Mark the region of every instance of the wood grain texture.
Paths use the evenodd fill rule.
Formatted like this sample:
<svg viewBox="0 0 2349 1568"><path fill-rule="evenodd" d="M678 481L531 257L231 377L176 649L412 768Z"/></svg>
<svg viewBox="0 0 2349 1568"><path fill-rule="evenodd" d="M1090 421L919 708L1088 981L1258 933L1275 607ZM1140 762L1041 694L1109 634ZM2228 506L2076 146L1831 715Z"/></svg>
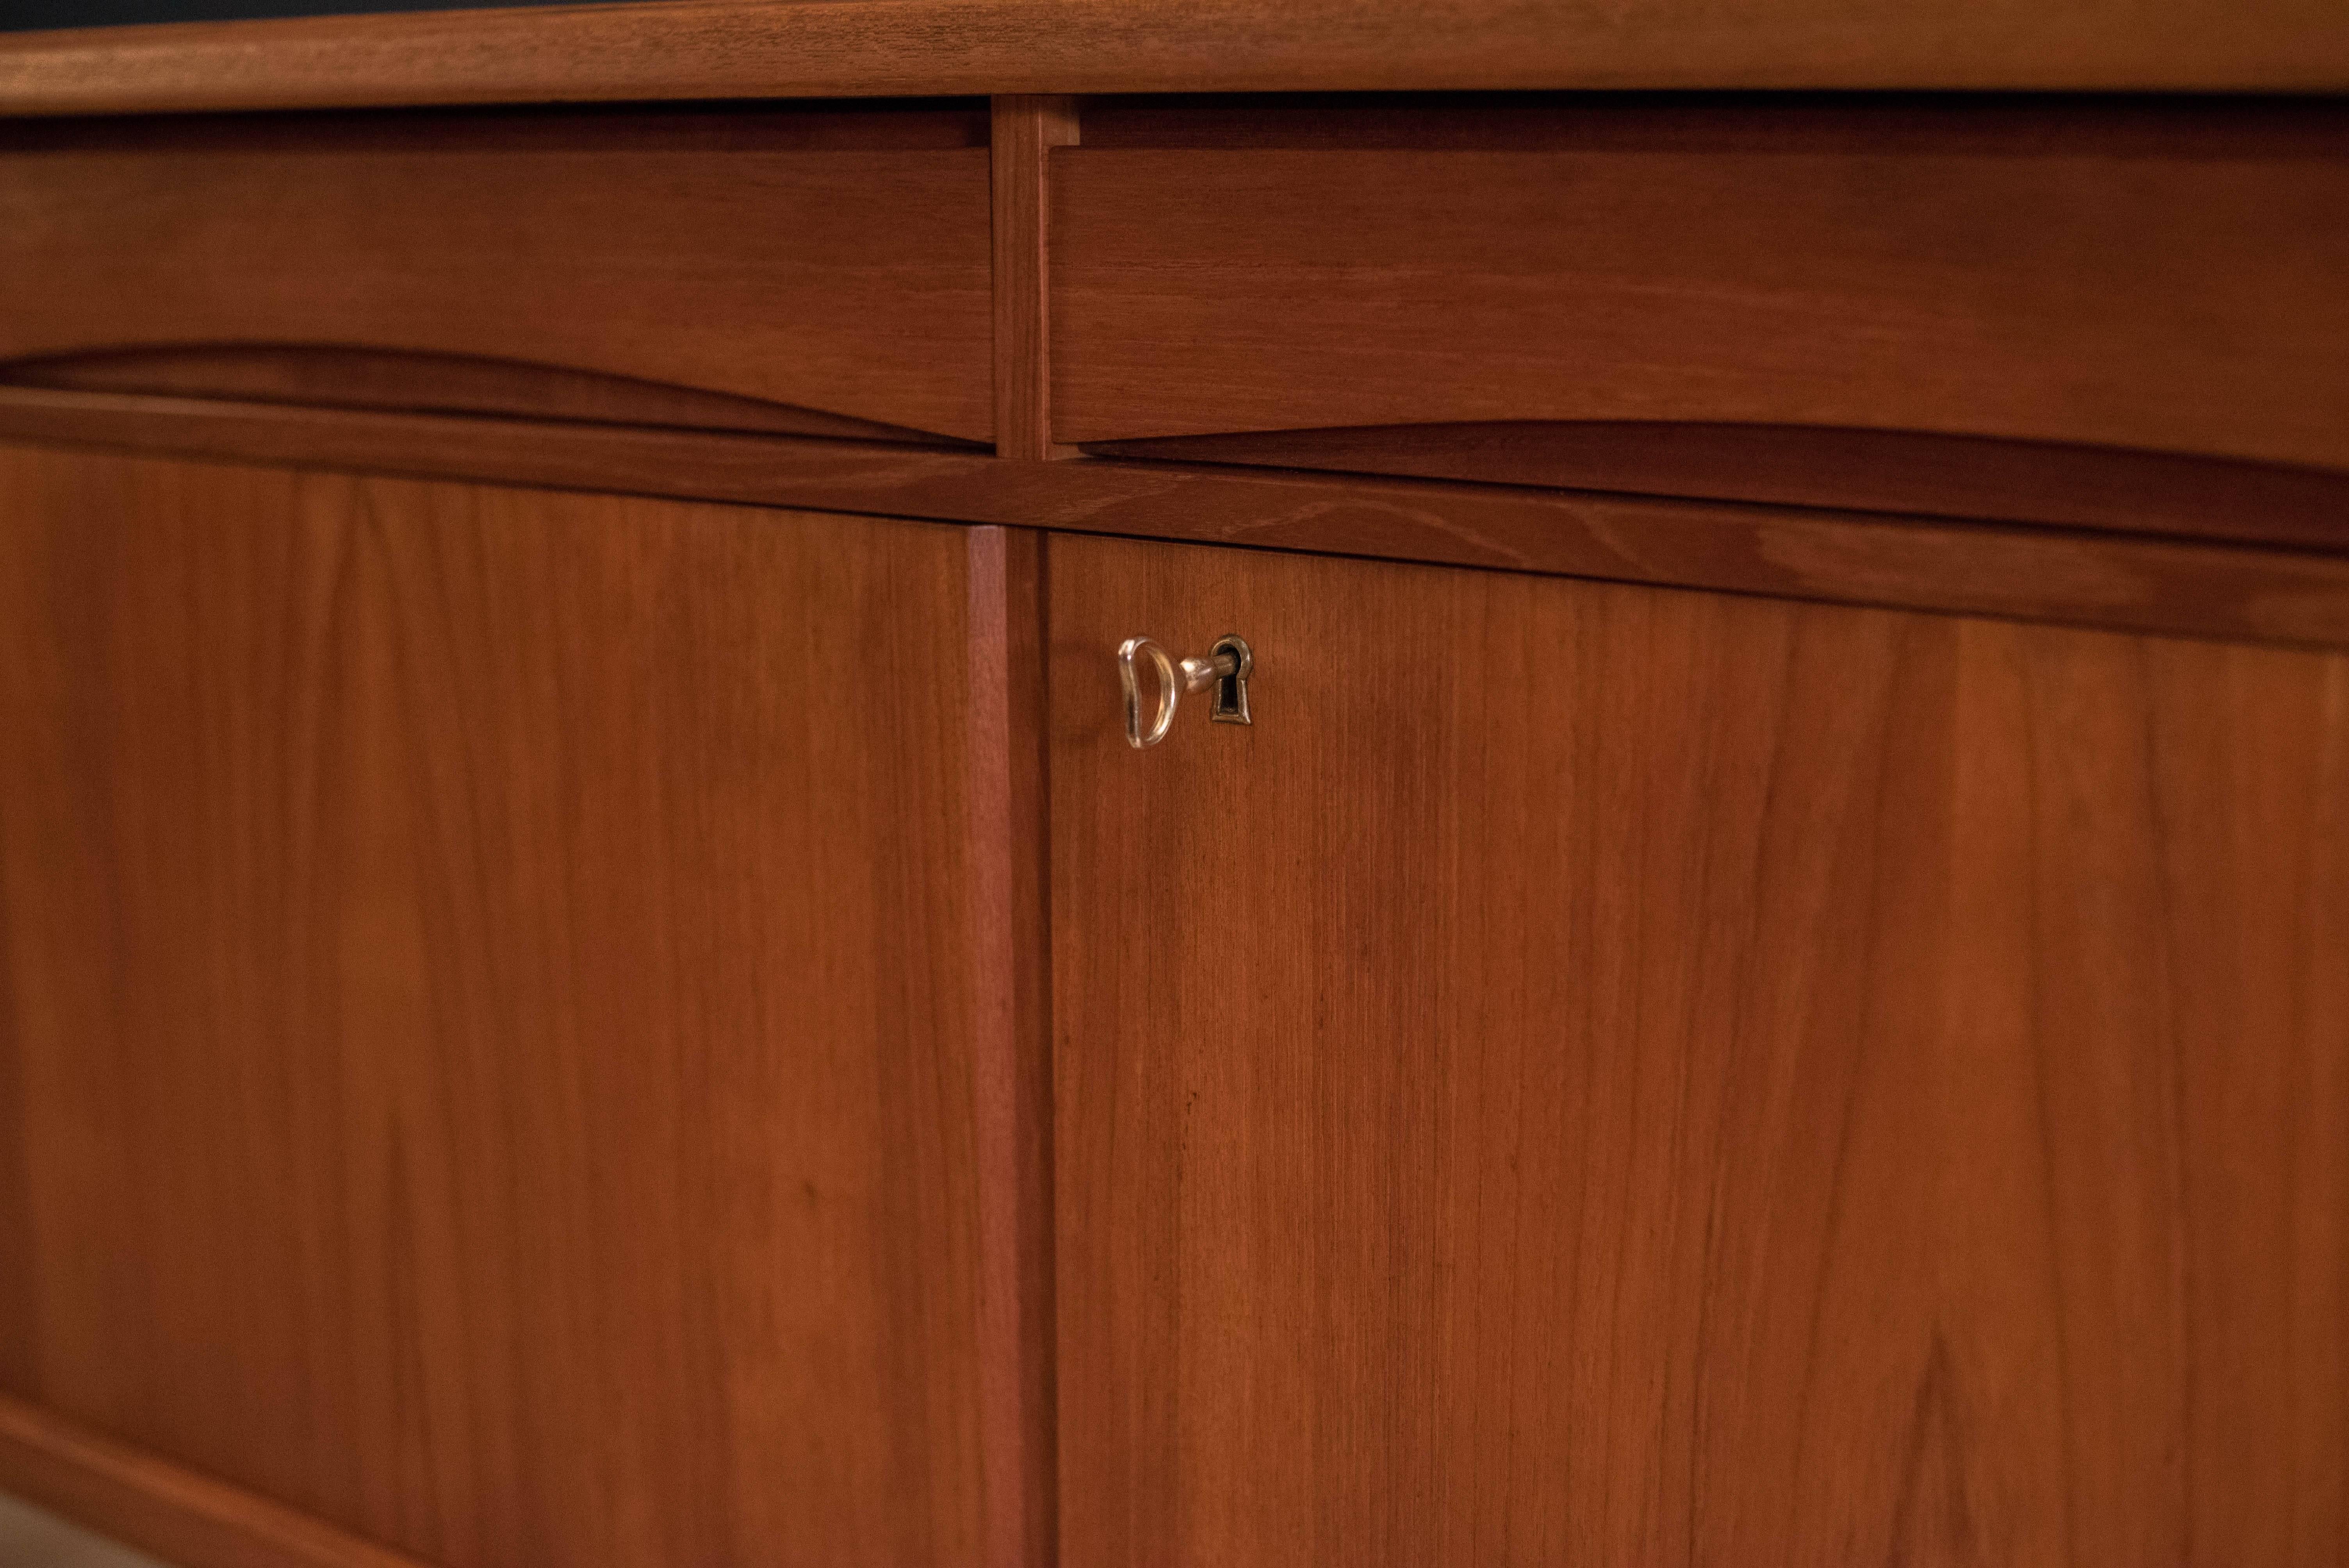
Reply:
<svg viewBox="0 0 2349 1568"><path fill-rule="evenodd" d="M388 350L513 361L751 398L979 442L991 441L989 228L984 117L969 110L916 108L635 115L376 116L0 127L0 274L13 279L13 306L0 317L0 360L124 348L243 346Z"/></svg>
<svg viewBox="0 0 2349 1568"><path fill-rule="evenodd" d="M992 191L994 215L996 431L998 456L1015 459L1043 459L1062 455L1050 438L1049 206L1047 182L1050 150L1078 141L1078 113L1072 98L999 97L992 106Z"/></svg>
<svg viewBox="0 0 2349 1568"><path fill-rule="evenodd" d="M593 490L822 508L829 511L1154 537L1449 563L1862 603L1961 610L2023 618L2318 645L2349 645L2349 563L2339 556L1808 511L1325 476L1256 474L1208 466L1075 460L1038 463L884 445L279 407L0 388L0 434L384 471L469 477Z"/></svg>
<svg viewBox="0 0 2349 1568"><path fill-rule="evenodd" d="M988 1509L986 1561L997 1568L1052 1568L1057 1542L1051 1153L1052 1084L1049 1014L1049 961L1041 537L1033 531L980 526L968 531L971 916L981 1238L983 1456Z"/></svg>
<svg viewBox="0 0 2349 1568"><path fill-rule="evenodd" d="M0 384L70 390L409 412L451 413L942 445L952 443L920 431L769 401L619 377L464 355L293 346L242 346L101 351L0 362Z"/></svg>
<svg viewBox="0 0 2349 1568"><path fill-rule="evenodd" d="M1064 1553L1083 1564L1873 1562L2329 1565L2349 1547L2349 659L2325 655L1419 568L1055 537L1049 545ZM1253 729L1184 713L1155 751L1123 745L1110 650L1143 631L1190 653L1228 630L1254 645Z"/></svg>
<svg viewBox="0 0 2349 1568"><path fill-rule="evenodd" d="M965 538L924 525L9 449L0 468L0 1391L445 1568L615 1564L933 1564L976 1560L982 1531Z"/></svg>
<svg viewBox="0 0 2349 1568"><path fill-rule="evenodd" d="M1245 147L1205 108L1192 146L1118 145L1112 116L1081 146L1053 154L1055 437L1074 444L1228 431L1495 420L1614 420L1786 425L1994 437L2349 469L2349 118L2333 107L2056 105L1880 101L1775 108L1706 101L1657 107L1549 100L1456 106L1402 119L1428 145L1400 145L1383 113L1237 111Z"/></svg>
<svg viewBox="0 0 2349 1568"><path fill-rule="evenodd" d="M1556 423L1499 421L1476 424L1368 427L1186 437L1096 444L1082 449L1105 457L1365 473L1489 483L1753 501L2271 544L2336 552L2349 546L2349 473L2131 451L1899 432L1785 427L1621 422Z"/></svg>
<svg viewBox="0 0 2349 1568"><path fill-rule="evenodd" d="M156 1460L31 1404L0 1394L0 1486L185 1568L424 1568L417 1560L330 1527L260 1497Z"/></svg>
<svg viewBox="0 0 2349 1568"><path fill-rule="evenodd" d="M0 111L26 115L604 99L1344 89L1676 88L2036 88L2329 91L2349 87L2349 46L2332 0L1784 0L1765 7L1661 0L1631 8L1594 0L1454 0L1438 6L1374 0L1163 0L1142 8L1122 0L665 0L660 4L106 29L26 36L0 42Z"/></svg>

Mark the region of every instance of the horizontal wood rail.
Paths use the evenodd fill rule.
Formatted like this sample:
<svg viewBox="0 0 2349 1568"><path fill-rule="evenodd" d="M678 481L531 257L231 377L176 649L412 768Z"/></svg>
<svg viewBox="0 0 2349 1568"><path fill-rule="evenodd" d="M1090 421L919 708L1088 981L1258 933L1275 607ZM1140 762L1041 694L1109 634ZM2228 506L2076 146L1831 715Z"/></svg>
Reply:
<svg viewBox="0 0 2349 1568"><path fill-rule="evenodd" d="M803 407L632 377L478 356L285 343L158 346L60 354L0 363L0 385L331 407L477 414L944 445L977 444Z"/></svg>
<svg viewBox="0 0 2349 1568"><path fill-rule="evenodd" d="M1087 532L1189 540L2295 645L2349 647L2349 557L2337 553L1898 517L1821 509L1094 459L1026 460L887 444L0 387L0 436L59 444L113 446L266 462Z"/></svg>
<svg viewBox="0 0 2349 1568"><path fill-rule="evenodd" d="M1763 502L2271 544L2327 552L2349 548L2349 473L2143 451L1899 431L1687 422L1512 422L1264 432L1088 444L1082 450L1099 456Z"/></svg>
<svg viewBox="0 0 2349 1568"><path fill-rule="evenodd" d="M0 113L24 115L605 100L1192 91L1552 88L1921 88L2337 91L2349 86L2349 34L2333 0L1798 0L1762 8L1660 0L1634 6L1547 0L669 0L647 4L71 30L0 40Z"/></svg>

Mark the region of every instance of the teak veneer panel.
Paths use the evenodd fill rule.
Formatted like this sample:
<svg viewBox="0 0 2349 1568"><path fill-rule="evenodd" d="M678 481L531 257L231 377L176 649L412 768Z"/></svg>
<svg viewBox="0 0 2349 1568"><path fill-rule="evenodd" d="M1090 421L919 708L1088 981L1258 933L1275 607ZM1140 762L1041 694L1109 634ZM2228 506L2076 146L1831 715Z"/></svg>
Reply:
<svg viewBox="0 0 2349 1568"><path fill-rule="evenodd" d="M444 356L637 382L633 411L665 386L974 441L991 440L991 276L987 132L984 108L812 108L695 113L309 117L0 127L0 269L12 295L0 319L0 362L89 354L107 366L124 349L241 349L290 358L346 349ZM743 423L688 396L672 423Z"/></svg>
<svg viewBox="0 0 2349 1568"><path fill-rule="evenodd" d="M2349 691L2344 656L1427 568L1055 536L1049 545L1063 1557L1071 1564L1983 1563L2333 1565L2349 1546ZM1252 643L1251 729L1184 711L1158 749L1125 746L1111 651L1141 632L1188 654L1233 631Z"/></svg>
<svg viewBox="0 0 2349 1568"><path fill-rule="evenodd" d="M1647 0L1636 6L1571 0L664 0L656 4L73 30L0 40L0 113L57 114L603 99L1343 89L1674 88L2000 88L2336 91L2349 86L2349 44L2335 0L1795 0L1729 8L1707 0Z"/></svg>
<svg viewBox="0 0 2349 1568"><path fill-rule="evenodd" d="M14 449L0 453L0 1391L443 1567L968 1563L980 1550L978 1252L965 531L931 525Z"/></svg>
<svg viewBox="0 0 2349 1568"><path fill-rule="evenodd" d="M1507 100L1153 108L1124 136L1115 110L1087 118L1083 145L1053 152L1054 438L1076 444L1219 432L1477 421L1595 420L1798 426L2002 438L2349 469L2349 119L2331 107L1863 102L1846 105Z"/></svg>

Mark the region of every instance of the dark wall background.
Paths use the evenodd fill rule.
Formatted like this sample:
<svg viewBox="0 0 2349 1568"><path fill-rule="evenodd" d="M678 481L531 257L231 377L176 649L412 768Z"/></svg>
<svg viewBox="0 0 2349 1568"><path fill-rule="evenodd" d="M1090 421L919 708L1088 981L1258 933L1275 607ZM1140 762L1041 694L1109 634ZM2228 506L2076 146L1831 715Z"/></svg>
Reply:
<svg viewBox="0 0 2349 1568"><path fill-rule="evenodd" d="M24 30L160 22L467 8L466 0L0 0L0 31ZM578 0L499 0L503 5L576 4Z"/></svg>

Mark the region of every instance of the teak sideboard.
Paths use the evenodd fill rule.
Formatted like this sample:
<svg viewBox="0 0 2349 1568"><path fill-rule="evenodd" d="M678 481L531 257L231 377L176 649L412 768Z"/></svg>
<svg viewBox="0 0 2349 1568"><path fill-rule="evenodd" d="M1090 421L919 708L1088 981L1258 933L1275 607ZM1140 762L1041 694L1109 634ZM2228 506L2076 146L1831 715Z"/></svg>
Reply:
<svg viewBox="0 0 2349 1568"><path fill-rule="evenodd" d="M2349 24L2328 4L1796 0L1767 8L1207 0L679 0L674 5L67 32L0 43L0 1485L192 1568L1441 1568L1678 1563L2329 1566L2349 1562Z"/></svg>

